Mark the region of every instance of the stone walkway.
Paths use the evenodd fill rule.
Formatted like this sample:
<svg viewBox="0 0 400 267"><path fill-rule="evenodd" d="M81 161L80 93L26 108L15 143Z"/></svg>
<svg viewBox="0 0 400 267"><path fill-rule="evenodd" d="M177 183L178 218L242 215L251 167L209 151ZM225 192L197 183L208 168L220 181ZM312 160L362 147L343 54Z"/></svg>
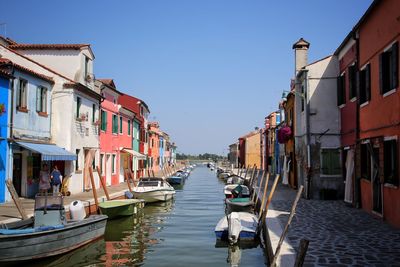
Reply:
<svg viewBox="0 0 400 267"><path fill-rule="evenodd" d="M310 241L304 265L305 266L400 266L400 229L397 229L361 210L347 206L343 201L332 201L310 200L301 199L297 207L296 214L293 219L288 232L287 239L288 243L297 250L301 239L307 239ZM283 228L288 220L289 214L296 192L283 185L279 185L273 198L271 209L275 213Z"/></svg>

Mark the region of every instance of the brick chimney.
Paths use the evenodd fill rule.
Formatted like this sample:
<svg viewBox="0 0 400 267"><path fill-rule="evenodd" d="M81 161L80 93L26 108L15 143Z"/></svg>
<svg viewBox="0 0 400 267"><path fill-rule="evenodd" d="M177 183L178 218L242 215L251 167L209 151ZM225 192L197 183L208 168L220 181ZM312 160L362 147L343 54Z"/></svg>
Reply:
<svg viewBox="0 0 400 267"><path fill-rule="evenodd" d="M295 76L296 76L300 69L305 66L307 65L308 57L308 49L310 45L311 44L302 38L300 38L297 42L293 44L292 49L296 50L295 51Z"/></svg>

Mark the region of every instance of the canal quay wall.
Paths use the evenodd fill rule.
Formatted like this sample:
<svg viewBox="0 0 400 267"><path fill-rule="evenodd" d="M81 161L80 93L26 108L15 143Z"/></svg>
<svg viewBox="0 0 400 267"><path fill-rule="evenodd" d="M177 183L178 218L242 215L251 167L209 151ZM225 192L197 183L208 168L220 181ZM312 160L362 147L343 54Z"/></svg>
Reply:
<svg viewBox="0 0 400 267"><path fill-rule="evenodd" d="M309 244L304 261L304 266L400 266L400 231L379 218L374 217L362 211L351 207L339 200L309 200L301 198L298 203L294 216L281 248L280 255L277 262L277 266L294 266L298 251L301 239L309 240ZM277 186L268 209L266 217L266 226L268 230L266 249L266 255L271 259L275 251L284 228L288 221L291 208L296 196L296 191L279 182ZM275 177L271 174L268 185L267 197L271 189ZM262 189L259 198L257 210L259 210L262 194ZM253 187L257 194L258 187ZM262 179L260 174L258 180ZM239 173L234 169L235 174Z"/></svg>

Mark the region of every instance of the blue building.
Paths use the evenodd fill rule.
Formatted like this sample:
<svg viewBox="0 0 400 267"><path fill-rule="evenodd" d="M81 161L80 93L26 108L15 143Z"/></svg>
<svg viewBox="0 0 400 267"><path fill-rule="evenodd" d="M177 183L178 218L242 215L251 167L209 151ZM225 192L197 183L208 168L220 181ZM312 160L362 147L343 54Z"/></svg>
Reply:
<svg viewBox="0 0 400 267"><path fill-rule="evenodd" d="M5 202L6 196L6 179L10 177L8 177L9 164L8 157L10 149L9 148L8 138L9 136L9 119L10 115L9 111L10 93L10 79L13 77L6 72L1 70L0 71L0 203Z"/></svg>

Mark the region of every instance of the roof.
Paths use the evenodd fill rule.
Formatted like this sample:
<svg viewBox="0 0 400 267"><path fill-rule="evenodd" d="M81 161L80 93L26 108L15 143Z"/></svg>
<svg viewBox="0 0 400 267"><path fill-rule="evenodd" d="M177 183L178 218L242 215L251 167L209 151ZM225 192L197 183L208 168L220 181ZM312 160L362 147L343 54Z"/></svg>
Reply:
<svg viewBox="0 0 400 267"><path fill-rule="evenodd" d="M100 99L99 100L103 98L101 95L94 91L82 84L74 82L70 82L72 83L64 83L63 86L65 88L72 88L77 90L96 99Z"/></svg>
<svg viewBox="0 0 400 267"><path fill-rule="evenodd" d="M131 98L133 101L138 102L139 100L140 104L142 104L148 111L149 113L150 111L150 110L147 104L142 100L136 97L130 95L124 94L121 95L124 97Z"/></svg>
<svg viewBox="0 0 400 267"><path fill-rule="evenodd" d="M0 68L0 76L2 77L9 78L13 78L13 76L8 72L4 70L1 70Z"/></svg>
<svg viewBox="0 0 400 267"><path fill-rule="evenodd" d="M239 139L245 139L254 135L259 134L259 130L255 130L257 131L253 131L243 136L239 137Z"/></svg>
<svg viewBox="0 0 400 267"><path fill-rule="evenodd" d="M49 83L54 84L54 80L50 77L36 72L30 69L23 66L17 64L6 58L0 58L0 67L4 73L5 72L9 74L7 75L12 75L10 71L8 71L10 66L11 66L18 69L19 70L29 74L33 76L35 76L39 78L49 82Z"/></svg>
<svg viewBox="0 0 400 267"><path fill-rule="evenodd" d="M297 42L293 44L292 49L301 48L309 48L310 44L309 42L308 42L302 38L300 38Z"/></svg>
<svg viewBox="0 0 400 267"><path fill-rule="evenodd" d="M113 79L95 79L98 81L107 86L108 88L117 93L120 95L123 95L123 93L117 90Z"/></svg>
<svg viewBox="0 0 400 267"><path fill-rule="evenodd" d="M16 43L9 46L11 49L24 50L79 50L84 47L88 47L91 45L87 44L22 44Z"/></svg>
<svg viewBox="0 0 400 267"><path fill-rule="evenodd" d="M0 36L0 39L7 43L8 45L12 45L17 44L15 41L7 37Z"/></svg>
<svg viewBox="0 0 400 267"><path fill-rule="evenodd" d="M360 26L367 18L372 12L378 4L382 2L381 0L374 0L363 15L360 19L348 34L339 46L334 53L336 55L341 51L349 40L355 36L355 32L357 31Z"/></svg>

